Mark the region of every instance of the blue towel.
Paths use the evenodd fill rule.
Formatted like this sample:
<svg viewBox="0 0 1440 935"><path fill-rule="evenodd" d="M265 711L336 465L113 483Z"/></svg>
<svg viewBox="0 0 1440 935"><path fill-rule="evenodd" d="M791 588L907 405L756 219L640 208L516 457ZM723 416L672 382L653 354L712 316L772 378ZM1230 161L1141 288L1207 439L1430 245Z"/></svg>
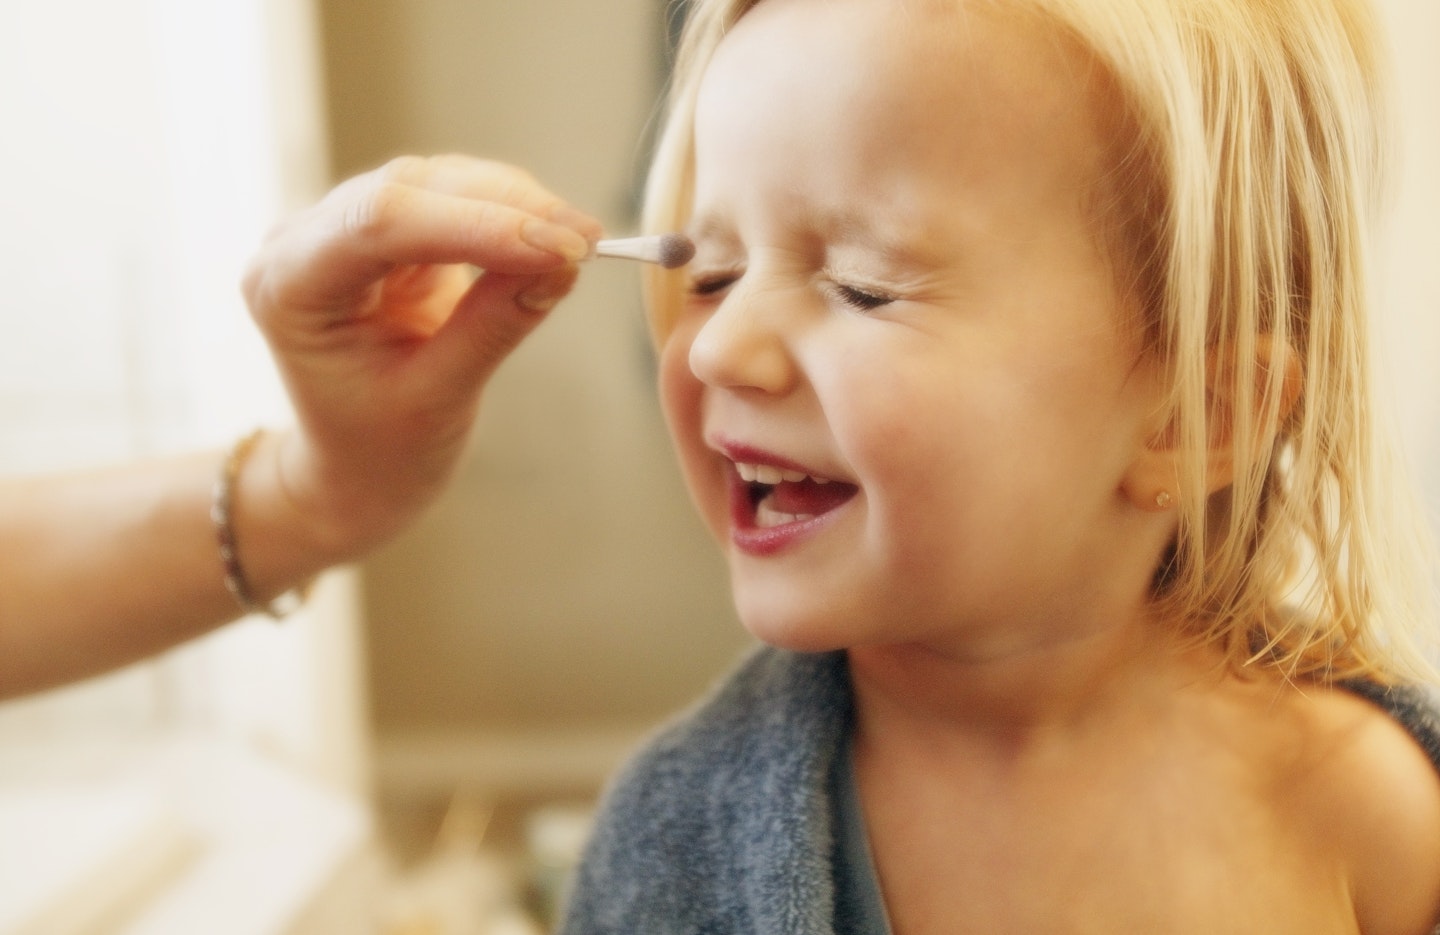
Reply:
<svg viewBox="0 0 1440 935"><path fill-rule="evenodd" d="M663 731L612 785L573 888L562 932L571 935L731 935L738 933L832 935L834 920L833 822L826 786L849 720L850 695L843 653L807 655L760 648L698 709Z"/></svg>

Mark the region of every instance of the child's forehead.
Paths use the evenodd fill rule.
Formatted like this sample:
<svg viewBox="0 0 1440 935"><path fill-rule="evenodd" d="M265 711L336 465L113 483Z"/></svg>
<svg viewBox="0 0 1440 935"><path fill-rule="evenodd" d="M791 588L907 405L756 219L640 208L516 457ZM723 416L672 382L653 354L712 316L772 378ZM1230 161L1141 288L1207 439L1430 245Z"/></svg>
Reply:
<svg viewBox="0 0 1440 935"><path fill-rule="evenodd" d="M932 39L952 41L983 33L987 45L1004 44L1006 39L985 27L1003 25L1012 37L1072 40L1074 34L1062 24L1062 19L1037 0L823 0L760 0L747 6L719 43L724 47L737 36L766 27L779 27L790 39L798 41L850 30L871 43L905 41L917 43ZM918 68L942 64L918 59L911 63Z"/></svg>
<svg viewBox="0 0 1440 935"><path fill-rule="evenodd" d="M899 271L934 267L949 258L941 247L939 238L929 236L935 219L923 211L886 200L883 210L875 210L873 204L867 204L859 192L849 199L841 198L820 205L803 197L766 199L770 214L783 219L787 227L808 232L813 236L828 243L863 247L872 258L885 261L891 269ZM729 211L707 203L688 220L685 232L699 247L702 258L720 261L745 253L746 247L739 220Z"/></svg>
<svg viewBox="0 0 1440 935"><path fill-rule="evenodd" d="M908 0L762 0L727 35L702 78L694 128L703 177L708 163L752 164L807 157L813 173L831 169L878 182L906 168L983 176L1000 170L1028 172L1040 186L1052 175L1056 184L1089 184L1105 166L1106 144L1096 109L1104 104L1093 82L1091 62L1072 44L1057 41L1055 29L997 4Z"/></svg>
<svg viewBox="0 0 1440 935"><path fill-rule="evenodd" d="M1060 106L1066 88L1092 86L1097 72L1093 58L1067 31L1032 5L1004 0L762 0L744 13L723 40L701 78L701 85L749 83L761 99L773 90L775 76L814 73L821 64L827 81L848 87L858 98L885 94L887 86L902 85L905 93L950 89L961 93L967 84L998 80L1017 92L1017 102L1035 106ZM934 112L933 119L944 120L944 112Z"/></svg>

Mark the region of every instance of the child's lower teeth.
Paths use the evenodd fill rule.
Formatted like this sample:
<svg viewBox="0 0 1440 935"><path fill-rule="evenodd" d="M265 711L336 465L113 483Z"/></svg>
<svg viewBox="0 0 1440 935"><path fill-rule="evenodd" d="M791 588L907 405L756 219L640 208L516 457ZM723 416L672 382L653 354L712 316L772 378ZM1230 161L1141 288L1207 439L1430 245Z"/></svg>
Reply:
<svg viewBox="0 0 1440 935"><path fill-rule="evenodd" d="M757 505L755 522L758 528L771 528L790 523L806 520L813 518L813 514L795 514L780 512L769 507L766 500Z"/></svg>

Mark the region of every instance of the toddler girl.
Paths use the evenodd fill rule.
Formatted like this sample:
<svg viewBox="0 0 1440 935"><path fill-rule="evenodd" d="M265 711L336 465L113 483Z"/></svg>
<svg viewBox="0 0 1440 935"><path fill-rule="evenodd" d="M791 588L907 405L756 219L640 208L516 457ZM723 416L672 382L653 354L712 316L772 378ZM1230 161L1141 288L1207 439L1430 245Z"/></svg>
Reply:
<svg viewBox="0 0 1440 935"><path fill-rule="evenodd" d="M1387 476L1369 408L1363 262L1366 219L1380 164L1378 70L1370 12L1348 0L703 0L692 13L650 194L650 225L688 230L699 252L685 273L656 273L649 283L666 413L694 500L727 554L740 618L765 644L702 706L658 737L613 785L568 910L574 933L1014 933L1117 932L1421 935L1440 919L1440 740L1418 687L1432 678L1415 636L1429 622L1430 552Z"/></svg>

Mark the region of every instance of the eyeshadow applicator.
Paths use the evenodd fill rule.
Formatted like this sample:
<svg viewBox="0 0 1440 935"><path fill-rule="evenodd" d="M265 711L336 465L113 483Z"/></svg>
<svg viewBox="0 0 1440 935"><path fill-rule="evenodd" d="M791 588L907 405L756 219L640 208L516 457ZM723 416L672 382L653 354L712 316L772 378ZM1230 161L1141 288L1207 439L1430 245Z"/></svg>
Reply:
<svg viewBox="0 0 1440 935"><path fill-rule="evenodd" d="M666 269L673 269L686 265L695 255L695 247L691 240L683 234L673 232L659 235L600 240L595 247L595 256L628 259L657 264Z"/></svg>

